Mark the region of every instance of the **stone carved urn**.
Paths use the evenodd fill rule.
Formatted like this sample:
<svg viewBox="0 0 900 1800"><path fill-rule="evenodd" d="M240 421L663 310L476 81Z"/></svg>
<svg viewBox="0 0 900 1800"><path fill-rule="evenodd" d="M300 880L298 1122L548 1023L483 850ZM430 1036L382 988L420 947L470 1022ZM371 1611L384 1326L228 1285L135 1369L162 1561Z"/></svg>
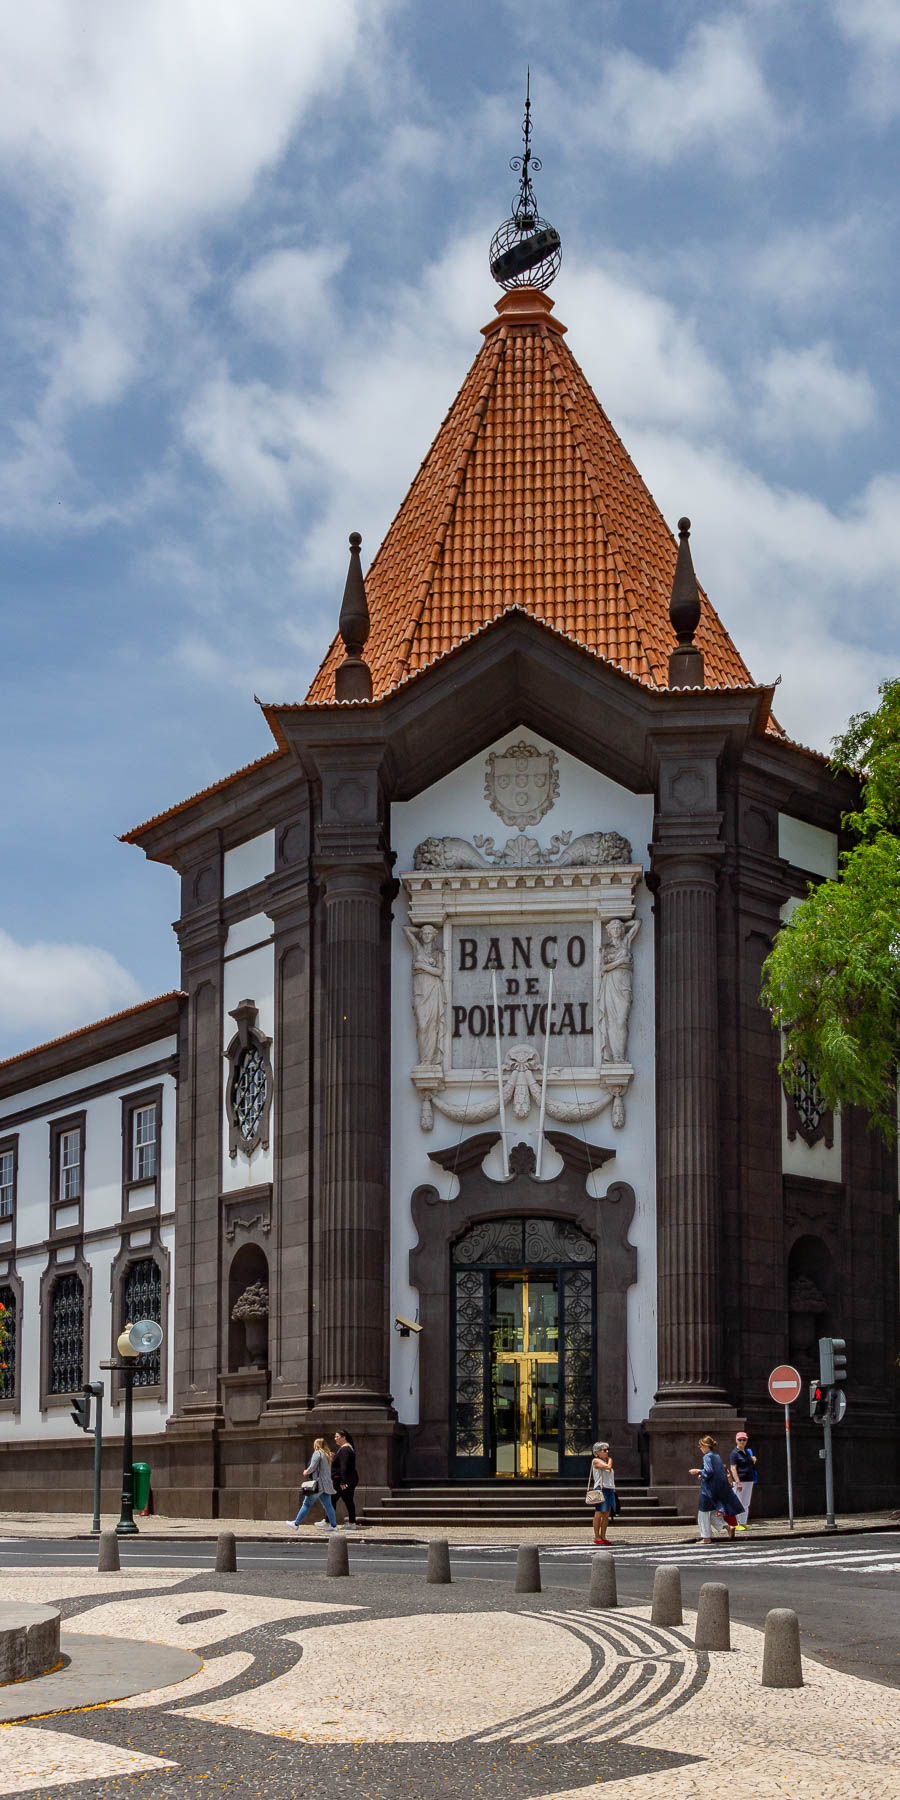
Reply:
<svg viewBox="0 0 900 1800"><path fill-rule="evenodd" d="M265 1283L257 1282L247 1287L234 1304L231 1315L233 1320L243 1325L247 1355L251 1368L264 1369L267 1365L268 1325L269 1302L268 1288Z"/></svg>

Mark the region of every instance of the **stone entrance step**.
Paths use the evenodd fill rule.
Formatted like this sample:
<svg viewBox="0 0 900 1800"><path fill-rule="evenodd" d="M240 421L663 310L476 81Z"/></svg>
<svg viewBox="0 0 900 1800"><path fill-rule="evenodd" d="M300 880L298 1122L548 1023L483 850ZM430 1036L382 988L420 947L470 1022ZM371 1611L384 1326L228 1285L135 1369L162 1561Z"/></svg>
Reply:
<svg viewBox="0 0 900 1800"><path fill-rule="evenodd" d="M367 1523L397 1526L478 1525L552 1528L584 1524L590 1516L584 1497L586 1484L581 1481L486 1481L469 1483L425 1482L398 1488L362 1514ZM663 1504L654 1492L640 1482L623 1482L617 1485L621 1522L637 1525L664 1525L688 1522L672 1504Z"/></svg>

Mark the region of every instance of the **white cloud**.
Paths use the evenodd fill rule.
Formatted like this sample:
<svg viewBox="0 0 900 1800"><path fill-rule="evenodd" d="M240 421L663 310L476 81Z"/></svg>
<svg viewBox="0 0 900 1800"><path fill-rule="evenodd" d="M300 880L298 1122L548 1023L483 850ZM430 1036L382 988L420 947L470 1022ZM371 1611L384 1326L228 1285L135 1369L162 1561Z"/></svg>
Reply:
<svg viewBox="0 0 900 1800"><path fill-rule="evenodd" d="M98 0L74 10L65 0L44 0L40 6L7 10L0 73L0 148L10 160L49 175L75 198L80 191L112 228L128 237L144 233L169 235L191 221L244 203L260 173L279 159L305 107L324 85L339 78L359 48L361 30L376 22L382 9L375 0L253 0L160 0Z"/></svg>
<svg viewBox="0 0 900 1800"><path fill-rule="evenodd" d="M20 943L0 929L0 988L4 1034L21 1035L26 1042L42 1041L135 1004L143 997L133 977L111 954L94 946L48 942Z"/></svg>
<svg viewBox="0 0 900 1800"><path fill-rule="evenodd" d="M324 245L311 250L278 250L260 259L237 283L234 292L235 309L248 327L261 337L283 347L297 343L309 342L311 335L330 315L333 305L332 282L347 261L348 245Z"/></svg>
<svg viewBox="0 0 900 1800"><path fill-rule="evenodd" d="M729 382L700 345L694 320L679 315L678 310L657 293L649 292L625 266L597 268L571 260L566 269L564 321L569 329L569 340L579 361L589 344L595 387L606 411L619 420L645 424L669 421L683 426L701 426L721 417L729 404Z"/></svg>
<svg viewBox="0 0 900 1800"><path fill-rule="evenodd" d="M782 312L789 315L824 310L833 311L839 297L865 283L873 246L869 224L858 213L832 224L809 223L777 229L764 242L742 243L735 258L734 246L729 252L742 288L771 302Z"/></svg>
<svg viewBox="0 0 900 1800"><path fill-rule="evenodd" d="M900 110L900 0L831 0L831 10L838 28L857 51L859 60L853 77L858 109L879 124Z"/></svg>
<svg viewBox="0 0 900 1800"><path fill-rule="evenodd" d="M865 370L844 370L837 364L832 346L825 341L801 348L776 347L754 373L761 394L755 413L755 427L762 440L781 442L804 439L834 445L848 432L861 430L874 420L877 408L876 392Z"/></svg>
<svg viewBox="0 0 900 1800"><path fill-rule="evenodd" d="M698 24L685 42L678 58L664 71L625 49L604 54L602 82L590 103L577 112L577 123L585 137L614 151L626 151L651 164L667 164L689 151L716 152L733 164L758 164L783 130L783 121L770 96L751 34L737 15L725 13L719 19Z"/></svg>
<svg viewBox="0 0 900 1800"><path fill-rule="evenodd" d="M0 511L18 526L42 522L47 529L93 522L68 454L68 431L85 409L112 406L126 394L136 375L170 381L180 358L189 358L201 333L192 306L208 280L197 232L244 206L262 176L274 168L321 93L335 94L362 51L376 57L381 23L397 0L253 0L128 0L94 0L76 11L63 0L42 0L41 6L6 9L0 34L0 165L29 218L32 251L54 275L56 287L46 278L40 290L45 316L32 331L29 409L10 421L15 447L0 471ZM116 516L106 498L105 517Z"/></svg>

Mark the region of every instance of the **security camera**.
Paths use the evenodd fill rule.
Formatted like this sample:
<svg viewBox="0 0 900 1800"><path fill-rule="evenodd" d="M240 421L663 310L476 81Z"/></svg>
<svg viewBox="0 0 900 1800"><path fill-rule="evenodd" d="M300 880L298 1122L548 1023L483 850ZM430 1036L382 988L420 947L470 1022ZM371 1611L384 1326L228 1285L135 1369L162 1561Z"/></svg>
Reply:
<svg viewBox="0 0 900 1800"><path fill-rule="evenodd" d="M399 1314L395 1316L395 1328L401 1337L407 1337L412 1333L419 1334L422 1330L422 1325Z"/></svg>

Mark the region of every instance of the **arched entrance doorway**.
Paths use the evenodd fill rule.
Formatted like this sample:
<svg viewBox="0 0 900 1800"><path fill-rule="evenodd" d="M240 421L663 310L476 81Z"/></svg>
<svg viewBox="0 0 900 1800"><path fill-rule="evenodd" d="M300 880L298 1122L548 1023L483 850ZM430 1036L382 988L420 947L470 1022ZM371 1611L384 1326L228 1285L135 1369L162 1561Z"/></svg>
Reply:
<svg viewBox="0 0 900 1800"><path fill-rule="evenodd" d="M451 1368L454 1375L451 1410L451 1473L459 1478L539 1479L586 1473L596 1425L597 1396L595 1379L596 1243L572 1221L531 1216L478 1221L451 1244Z"/></svg>

